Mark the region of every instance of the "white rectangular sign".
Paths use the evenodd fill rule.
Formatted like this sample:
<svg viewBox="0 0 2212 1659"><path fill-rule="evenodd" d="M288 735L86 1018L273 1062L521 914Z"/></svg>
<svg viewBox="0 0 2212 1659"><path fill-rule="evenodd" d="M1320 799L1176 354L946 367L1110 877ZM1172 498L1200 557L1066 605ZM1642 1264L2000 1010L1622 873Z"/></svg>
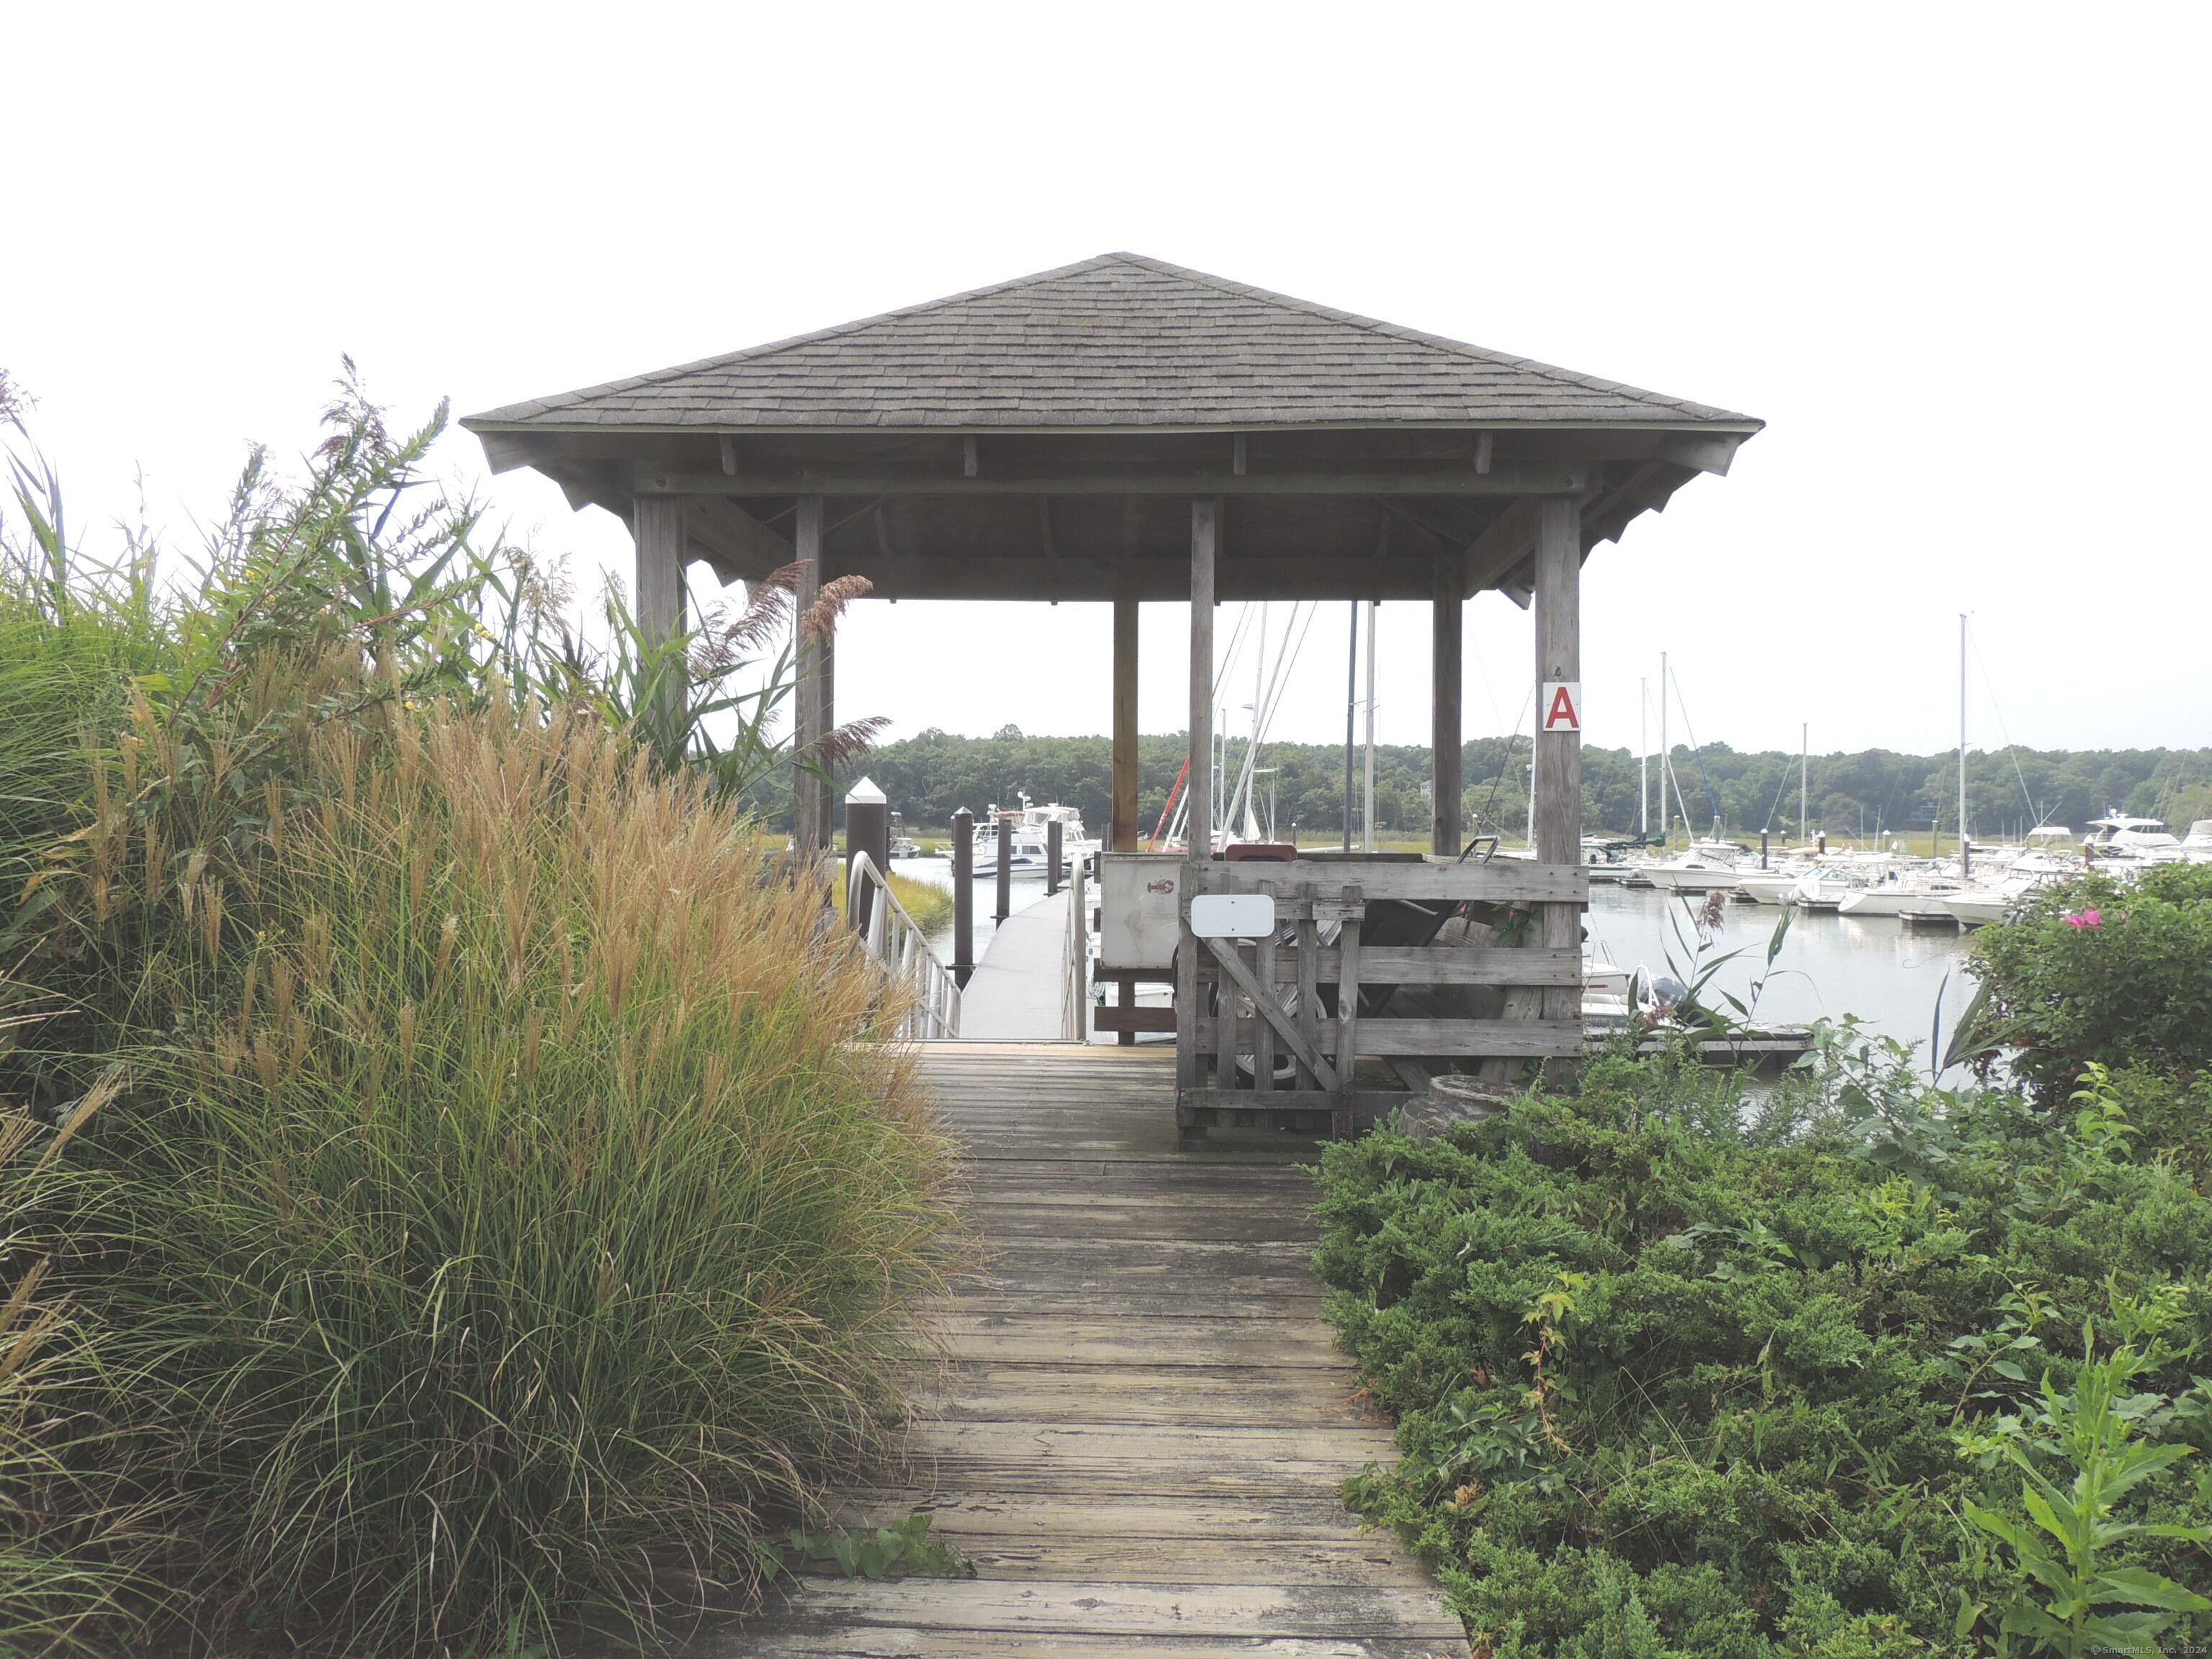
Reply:
<svg viewBox="0 0 2212 1659"><path fill-rule="evenodd" d="M1274 899L1268 894L1199 895L1191 900L1191 927L1195 937L1252 939L1273 933L1276 924Z"/></svg>
<svg viewBox="0 0 2212 1659"><path fill-rule="evenodd" d="M1582 726L1582 684L1578 682L1546 682L1542 684L1540 707L1541 712L1540 730L1545 732L1579 732Z"/></svg>

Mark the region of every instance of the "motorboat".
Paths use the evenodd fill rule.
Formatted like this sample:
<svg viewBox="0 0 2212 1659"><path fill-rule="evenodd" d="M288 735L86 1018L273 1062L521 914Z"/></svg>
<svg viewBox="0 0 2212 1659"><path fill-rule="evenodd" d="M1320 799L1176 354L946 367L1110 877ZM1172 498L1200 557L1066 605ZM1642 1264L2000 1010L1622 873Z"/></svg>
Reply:
<svg viewBox="0 0 2212 1659"><path fill-rule="evenodd" d="M1711 840L1696 842L1684 853L1645 866L1643 872L1653 887L1683 895L1736 890L1742 876L1751 873L1741 866L1749 850L1735 843Z"/></svg>
<svg viewBox="0 0 2212 1659"><path fill-rule="evenodd" d="M1054 802L1039 805L1022 793L1018 808L1002 809L994 804L975 830L971 869L975 876L996 876L999 864L999 830L1001 823L1011 825L1012 840L1009 871L1044 870L1048 860L1048 827L1056 822L1060 826L1063 866L1090 860L1099 850L1099 843L1087 836L1079 808Z"/></svg>
<svg viewBox="0 0 2212 1659"><path fill-rule="evenodd" d="M2085 861L2095 864L2120 860L2137 864L2151 864L2182 861L2188 856L2182 841L2167 831L2162 820L2115 814L2090 821L2089 834L2081 844Z"/></svg>
<svg viewBox="0 0 2212 1659"><path fill-rule="evenodd" d="M1745 873L1740 877L1735 888L1737 896L1752 903L1785 906L1793 902L1802 878L1802 872L1788 868L1775 868Z"/></svg>
<svg viewBox="0 0 2212 1659"><path fill-rule="evenodd" d="M2212 863L2212 819L2202 819L2193 822L2187 836L2183 838L2180 843L2185 860L2193 863Z"/></svg>

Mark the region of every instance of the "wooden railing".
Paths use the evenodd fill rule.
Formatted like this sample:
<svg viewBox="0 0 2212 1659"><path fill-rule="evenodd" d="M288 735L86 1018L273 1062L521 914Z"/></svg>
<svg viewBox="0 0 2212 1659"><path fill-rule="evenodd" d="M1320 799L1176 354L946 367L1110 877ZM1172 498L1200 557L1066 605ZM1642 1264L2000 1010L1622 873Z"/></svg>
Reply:
<svg viewBox="0 0 2212 1659"><path fill-rule="evenodd" d="M959 1035L962 994L951 971L939 962L867 853L853 855L846 897L848 917L866 913L866 925L858 931L868 953L893 982L911 987L914 999L900 1028L900 1036L915 1040L952 1039Z"/></svg>
<svg viewBox="0 0 2212 1659"><path fill-rule="evenodd" d="M1457 943L1437 933L1446 913L1465 903L1526 915L1525 931L1547 906L1578 909L1588 900L1587 874L1577 866L1522 863L1212 861L1186 867L1177 1000L1179 1121L1202 1124L1201 1112L1330 1113L1340 1133L1349 1133L1355 1109L1405 1097L1358 1091L1353 1077L1360 1059L1380 1060L1406 1085L1421 1089L1433 1072L1483 1061L1510 1067L1578 1054L1582 1045L1580 950L1507 942ZM1190 905L1198 894L1267 894L1277 927L1250 939L1197 939L1191 930ZM1492 988L1502 1005L1486 1017L1416 1012L1399 993L1407 988ZM1417 933L1423 914L1438 921L1412 944L1375 931L1378 918Z"/></svg>

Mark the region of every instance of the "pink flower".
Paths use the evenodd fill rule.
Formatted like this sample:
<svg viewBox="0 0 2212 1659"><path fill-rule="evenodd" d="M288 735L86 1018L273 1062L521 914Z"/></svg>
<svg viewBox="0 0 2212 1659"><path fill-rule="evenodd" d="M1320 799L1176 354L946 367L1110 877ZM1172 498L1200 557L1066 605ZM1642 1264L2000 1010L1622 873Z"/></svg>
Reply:
<svg viewBox="0 0 2212 1659"><path fill-rule="evenodd" d="M2070 927L2080 928L2096 928L2101 926L2101 914L2097 908L2090 908L2078 912L2064 914L2063 920Z"/></svg>

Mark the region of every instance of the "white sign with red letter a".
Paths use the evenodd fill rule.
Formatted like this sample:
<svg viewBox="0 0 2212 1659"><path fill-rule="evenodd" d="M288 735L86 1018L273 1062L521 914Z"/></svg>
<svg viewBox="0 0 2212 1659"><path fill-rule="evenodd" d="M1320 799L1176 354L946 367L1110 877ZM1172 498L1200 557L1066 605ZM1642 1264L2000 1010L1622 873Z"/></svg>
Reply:
<svg viewBox="0 0 2212 1659"><path fill-rule="evenodd" d="M1580 682L1544 682L1541 688L1541 731L1547 733L1579 733L1582 724L1582 687Z"/></svg>

